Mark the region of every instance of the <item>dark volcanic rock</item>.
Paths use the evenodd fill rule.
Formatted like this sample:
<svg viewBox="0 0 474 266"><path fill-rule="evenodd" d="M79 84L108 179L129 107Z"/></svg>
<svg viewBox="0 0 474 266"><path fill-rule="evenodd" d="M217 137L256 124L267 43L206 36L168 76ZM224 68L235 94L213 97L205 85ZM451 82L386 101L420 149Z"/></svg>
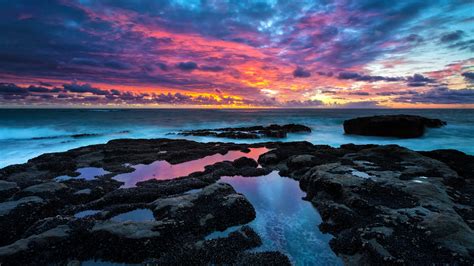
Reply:
<svg viewBox="0 0 474 266"><path fill-rule="evenodd" d="M446 125L446 122L436 119L431 119L419 116L407 115L381 115L383 116L361 117L344 121L344 130L346 134L351 134L371 136L386 136L404 138L414 138L422 136L425 132L425 128L431 128L440 127Z"/></svg>
<svg viewBox="0 0 474 266"><path fill-rule="evenodd" d="M10 166L0 170L0 265L23 265L66 264L70 261L81 261L93 259L115 262L129 263L158 262L177 254L176 247L186 247L186 251L180 255L201 254L191 260L199 265L229 262L236 263L241 258L246 258L250 261L266 260L281 261L283 254L249 254L246 250L260 245L260 238L250 228L217 241L207 241L201 246L204 237L217 230L222 231L229 227L248 223L255 218L255 210L245 197L237 193L230 185L216 182L221 175L262 175L268 173L270 169L257 168L257 164L253 159L242 158L234 162L222 162L206 167L205 171L170 180L150 180L138 183L134 188L120 189L121 183L111 178L117 174L133 171L127 164L148 164L157 160L165 160L174 164L197 159L217 153L224 154L231 150L247 151L252 147L260 147L264 145L241 145L221 143L203 143L181 140L156 139L152 140L115 140L103 145L94 145L75 149L61 153L44 154L22 165ZM77 167L103 167L111 173L91 180L74 179L57 182L54 178L61 175L75 176ZM147 210L153 214L154 220L139 221L116 221L114 216L136 210ZM88 216L74 216L83 211L96 211Z"/></svg>
<svg viewBox="0 0 474 266"><path fill-rule="evenodd" d="M11 182L0 180L0 200L4 200L10 197L14 194L19 191L19 188L15 182Z"/></svg>
<svg viewBox="0 0 474 266"><path fill-rule="evenodd" d="M246 157L242 157L238 159L237 159L232 163L233 165L234 166L238 168L247 167L257 167L258 165L258 163L254 160L250 158Z"/></svg>
<svg viewBox="0 0 474 266"><path fill-rule="evenodd" d="M289 265L288 257L278 252L254 253L250 250L262 244L259 236L249 227L245 226L223 238L206 240L205 236L217 230L222 231L232 226L246 224L256 217L255 210L243 195L239 194L229 185L215 182L222 176L261 176L275 170L299 181L301 188L308 193L304 199L311 202L320 212L323 222L319 228L334 235L330 243L332 249L348 264L363 265L398 264L443 264L472 265L474 246L473 179L474 157L457 151L449 150L417 152L394 145L383 146L346 144L338 148L306 142L248 144L216 143L201 143L183 140L156 139L152 140L115 140L103 145L93 145L59 153L46 154L33 159L22 165L9 166L0 170L0 261L2 265L61 264L94 259L121 263L188 264ZM240 158L232 162L226 161L207 166L205 170L171 180L150 180L138 183L136 187L121 189L121 183L113 179L114 175L134 171L128 164L148 164L157 160L165 160L173 164L194 160L218 153L224 154L231 150L247 151L254 147L267 147L270 151L260 156L258 163L249 158ZM101 167L111 173L89 181L73 179L57 183L54 178L61 175L73 175L78 167ZM153 216L151 220L124 221L116 220L117 215L143 209ZM76 216L83 211L96 211L87 216Z"/></svg>
<svg viewBox="0 0 474 266"><path fill-rule="evenodd" d="M249 226L243 226L240 230L231 232L228 237L209 240L201 241L193 245L183 246L176 247L169 253L153 262L159 265L201 265L203 261L209 261L211 265L291 265L287 257L279 252L267 252L257 253L243 252L243 250L254 248L261 245L261 239Z"/></svg>
<svg viewBox="0 0 474 266"><path fill-rule="evenodd" d="M231 128L206 129L196 130L183 131L178 134L188 136L190 135L195 136L209 136L222 138L245 139L256 139L264 137L273 138L286 138L288 133L292 133L311 132L310 128L306 126L297 124L293 124L279 125L274 124L266 127L262 126Z"/></svg>
<svg viewBox="0 0 474 266"><path fill-rule="evenodd" d="M454 170L460 175L466 178L474 179L474 156L468 155L462 152L455 150L435 150L433 151L425 151L419 152L428 157L444 162Z"/></svg>
<svg viewBox="0 0 474 266"><path fill-rule="evenodd" d="M360 146L346 145L340 149L325 149L325 155L333 154L337 159L332 162L315 161L311 156L315 154L307 151L302 158L292 156L272 163L285 170L288 175L299 180L301 188L307 192L307 197L320 212L323 222L320 226L320 230L332 233L335 237L330 243L333 250L349 264L368 264L375 265L396 263L405 264L440 264L473 264L474 234L472 230L473 204L471 197L474 185L470 176L460 176L448 163L430 158L413 151L393 145L383 146ZM442 155L438 151L428 155L444 159L449 162L448 157L452 158L458 156L469 168L473 160L469 157L452 152ZM461 182L463 186L452 186ZM277 149L262 156L268 156ZM301 166L308 170L301 171ZM295 165L296 158L299 163ZM451 163L455 169L456 164Z"/></svg>

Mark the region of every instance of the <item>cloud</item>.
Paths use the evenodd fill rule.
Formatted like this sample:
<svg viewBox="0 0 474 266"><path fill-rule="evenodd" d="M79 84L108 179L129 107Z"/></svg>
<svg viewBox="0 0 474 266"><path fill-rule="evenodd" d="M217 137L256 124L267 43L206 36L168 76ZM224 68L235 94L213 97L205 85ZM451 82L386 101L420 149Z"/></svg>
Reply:
<svg viewBox="0 0 474 266"><path fill-rule="evenodd" d="M72 64L78 65L95 67L99 67L103 65L99 60L90 58L73 58L71 61Z"/></svg>
<svg viewBox="0 0 474 266"><path fill-rule="evenodd" d="M189 61L187 62L181 62L177 64L177 66L180 70L187 71L192 71L198 68L198 65L194 62Z"/></svg>
<svg viewBox="0 0 474 266"><path fill-rule="evenodd" d="M12 96L13 95L23 95L28 94L28 91L25 89L17 86L17 85L10 83L0 83L0 95L4 95L4 96L8 95Z"/></svg>
<svg viewBox="0 0 474 266"><path fill-rule="evenodd" d="M474 39L470 39L472 40L461 41L454 43L448 46L450 48L455 48L462 51L466 50L472 52L474 52Z"/></svg>
<svg viewBox="0 0 474 266"><path fill-rule="evenodd" d="M333 107L339 108L356 109L370 108L368 109L377 108L381 108L384 106L381 106L379 102L375 101L360 101L356 102L350 102L343 104L338 104Z"/></svg>
<svg viewBox="0 0 474 266"><path fill-rule="evenodd" d="M29 86L28 89L29 92L43 93L47 93L52 91L51 90L47 88L43 87L35 86Z"/></svg>
<svg viewBox="0 0 474 266"><path fill-rule="evenodd" d="M420 74L414 74L413 76L409 77L407 77L407 85L411 87L416 87L425 86L428 84L432 83L436 83L436 80L431 78L426 77Z"/></svg>
<svg viewBox="0 0 474 266"><path fill-rule="evenodd" d="M417 94L417 92L412 90L407 90L409 91L390 91L380 92L376 93L376 95L383 96L398 96L402 95Z"/></svg>
<svg viewBox="0 0 474 266"><path fill-rule="evenodd" d="M366 75L360 74L356 72L341 72L337 75L339 79L348 80L352 80L369 82L373 82L382 81L391 82L406 81L407 85L411 87L416 87L425 86L431 83L436 83L436 80L431 78L426 77L420 74L414 74L413 76L405 77L392 77L376 76Z"/></svg>
<svg viewBox="0 0 474 266"><path fill-rule="evenodd" d="M110 68L117 70L124 70L131 69L131 65L127 63L119 61L114 60L110 60L105 62L104 61L104 66Z"/></svg>
<svg viewBox="0 0 474 266"><path fill-rule="evenodd" d="M326 72L322 71L318 71L317 74L321 76L324 76L331 77L335 74L334 73L330 71Z"/></svg>
<svg viewBox="0 0 474 266"><path fill-rule="evenodd" d="M394 99L395 102L412 103L421 103L444 104L474 104L474 89L467 89L452 90L445 87L437 87L427 91L407 96L402 96Z"/></svg>
<svg viewBox="0 0 474 266"><path fill-rule="evenodd" d="M50 97L44 94L44 93L48 94L61 92L61 88L53 88L51 89L43 87L37 86L31 86L24 88L12 83L0 83L0 96L4 99L24 99L31 96L41 97L45 99Z"/></svg>
<svg viewBox="0 0 474 266"><path fill-rule="evenodd" d="M446 33L440 37L440 42L445 43L450 43L462 39L465 34L465 32L461 30L457 30L452 32Z"/></svg>
<svg viewBox="0 0 474 266"><path fill-rule="evenodd" d="M386 81L391 82L404 80L400 77L390 77L376 76L364 75L354 72L349 72L345 71L347 72L341 72L338 74L338 78L341 79L349 79L359 81L373 82L380 81Z"/></svg>
<svg viewBox="0 0 474 266"><path fill-rule="evenodd" d="M163 71L168 71L169 69L169 67L164 63L157 63L157 66Z"/></svg>
<svg viewBox="0 0 474 266"><path fill-rule="evenodd" d="M206 105L241 104L246 101L229 96L195 95L191 95L180 93L136 93L129 91L120 91L115 89L105 90L93 87L89 84L80 84L74 83L62 85L64 89L58 88L49 89L45 88L31 86L24 88L11 83L0 83L0 100L6 100L9 105L20 100L24 103L30 103L50 105L59 104L64 104L68 105L73 104L116 105L122 104L143 105L159 104L160 105Z"/></svg>
<svg viewBox="0 0 474 266"><path fill-rule="evenodd" d="M471 83L474 83L474 72L466 72L462 73L462 75L466 80L467 81Z"/></svg>
<svg viewBox="0 0 474 266"><path fill-rule="evenodd" d="M311 76L311 73L310 72L306 70L301 67L297 67L293 72L293 76L295 77L302 78L306 78Z"/></svg>
<svg viewBox="0 0 474 266"><path fill-rule="evenodd" d="M53 87L53 85L49 83L40 81L39 84L40 86L49 87Z"/></svg>
<svg viewBox="0 0 474 266"><path fill-rule="evenodd" d="M309 100L301 101L293 100L291 101L287 101L283 103L278 104L279 107L283 107L296 108L301 107L299 108L307 107L305 108L312 107L320 107L324 105L324 104L322 101L318 100Z"/></svg>
<svg viewBox="0 0 474 266"><path fill-rule="evenodd" d="M221 66L207 66L205 65L198 68L202 71L219 72L224 70L225 69Z"/></svg>
<svg viewBox="0 0 474 266"><path fill-rule="evenodd" d="M70 84L64 84L63 86L64 90L71 92L78 93L91 93L97 95L107 95L111 93L108 91L92 87L90 84L82 84L72 83Z"/></svg>
<svg viewBox="0 0 474 266"><path fill-rule="evenodd" d="M172 95L172 101L177 102L186 95L217 94L216 88L250 103L277 105L284 99L306 102L304 92L315 86L326 87L346 87L325 96L335 100L341 94L347 93L352 86L350 81L381 82L376 84L356 84L372 95L378 92L404 90L408 87L435 86L437 82L425 80L412 76L413 70L424 69L423 65L433 62L431 68L436 71L455 60L467 61L474 51L473 32L466 28L470 9L469 1L428 1L406 0L393 2L373 0L353 1L144 1L39 1L25 0L23 4L10 4L7 0L0 3L4 15L0 17L0 25L5 25L0 36L0 75L3 82L21 82L22 88L7 97L42 97L41 94L68 95L72 105L86 100L101 103L131 102L148 103L155 96L128 92L123 88L132 86L138 91L146 89L164 93L180 91L182 95ZM70 91L63 92L63 87L53 88L59 84L67 84L76 79L83 84L107 84L106 88L120 88L113 91L79 85L69 86ZM448 82L459 76L464 68L458 68L440 76L423 73L423 75ZM261 99L263 86L278 92L275 100ZM367 75L363 71L376 71L383 76ZM54 86L38 84L40 80L51 82ZM214 102L215 98L206 99L201 97L200 101ZM58 89L62 91L47 91L43 88ZM29 91L28 85L38 86ZM400 82L396 84L384 84L384 82Z"/></svg>
<svg viewBox="0 0 474 266"><path fill-rule="evenodd" d="M424 41L424 38L421 36L417 34L410 34L409 36L405 38L406 41L411 42L418 44Z"/></svg>
<svg viewBox="0 0 474 266"><path fill-rule="evenodd" d="M371 94L368 92L360 91L357 91L353 92L349 92L348 95L364 96L368 96Z"/></svg>

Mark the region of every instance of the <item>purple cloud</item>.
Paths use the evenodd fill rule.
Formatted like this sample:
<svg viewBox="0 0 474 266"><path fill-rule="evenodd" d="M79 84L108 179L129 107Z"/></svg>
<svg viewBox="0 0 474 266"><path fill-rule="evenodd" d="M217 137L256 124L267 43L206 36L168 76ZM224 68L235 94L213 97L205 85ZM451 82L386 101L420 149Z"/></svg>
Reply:
<svg viewBox="0 0 474 266"><path fill-rule="evenodd" d="M474 89L467 89L452 90L445 87L438 87L429 90L425 92L418 93L407 96L403 96L399 97L394 100L395 102L412 103L422 103L445 104L474 104Z"/></svg>
<svg viewBox="0 0 474 266"><path fill-rule="evenodd" d="M311 76L311 73L308 71L307 71L301 67L297 67L293 72L293 76L295 77L302 78L306 78Z"/></svg>

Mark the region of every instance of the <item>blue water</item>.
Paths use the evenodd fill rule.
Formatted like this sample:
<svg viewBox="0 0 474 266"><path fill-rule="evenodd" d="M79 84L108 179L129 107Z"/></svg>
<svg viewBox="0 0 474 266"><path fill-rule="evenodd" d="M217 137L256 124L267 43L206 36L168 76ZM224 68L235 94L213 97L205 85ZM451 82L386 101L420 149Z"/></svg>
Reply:
<svg viewBox="0 0 474 266"><path fill-rule="evenodd" d="M257 177L243 177L239 176L229 177L222 177L219 182L223 182L231 184L237 192L242 193L249 200L256 210L256 218L248 224L258 233L262 240L262 245L254 251L280 251L288 256L294 265L342 265L342 262L329 247L329 240L333 237L328 234L324 234L319 231L318 226L321 222L321 217L311 203L301 199L306 195L299 187L298 181L286 177L282 177L275 171L268 175ZM234 230L238 227L232 227L223 232L217 232L209 235L207 239L225 236L229 232Z"/></svg>
<svg viewBox="0 0 474 266"><path fill-rule="evenodd" d="M127 221L136 222L141 222L154 221L155 219L153 215L153 212L149 209L138 209L119 214L111 218L110 220L117 222L129 222Z"/></svg>
<svg viewBox="0 0 474 266"><path fill-rule="evenodd" d="M96 179L96 177L104 175L111 172L106 171L102 168L90 167L86 167L84 168L80 168L75 171L81 175L74 177L73 177L65 175L56 177L55 180L59 182L64 181L66 181L72 179L83 179L88 181Z"/></svg>
<svg viewBox="0 0 474 266"><path fill-rule="evenodd" d="M171 135L169 133L184 129L213 128L231 126L242 126L277 123L298 123L310 126L314 131L309 134L293 134L283 141L305 140L317 144L325 144L336 146L347 143L363 144L367 143L388 144L394 143L416 150L430 150L444 148L457 149L474 155L474 110L447 109L435 110L400 110L378 109L365 110L331 109L299 110L263 109L229 110L190 110L178 109L113 110L69 109L54 110L36 109L0 109L0 167L25 162L29 159L46 152L58 152L86 145L103 143L115 138L185 138L200 141L217 141L213 138ZM449 123L446 127L428 130L424 137L416 139L401 139L344 135L342 125L345 119L361 116L398 113L411 114L443 119ZM219 141L250 142L266 141L270 139L254 140L233 140L219 139ZM75 134L97 134L80 138Z"/></svg>

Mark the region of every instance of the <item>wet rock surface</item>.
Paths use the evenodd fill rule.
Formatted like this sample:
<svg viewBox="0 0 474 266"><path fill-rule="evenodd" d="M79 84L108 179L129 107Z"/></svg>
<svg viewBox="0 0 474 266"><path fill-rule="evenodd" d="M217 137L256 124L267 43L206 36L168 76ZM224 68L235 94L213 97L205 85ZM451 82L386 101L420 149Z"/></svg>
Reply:
<svg viewBox="0 0 474 266"><path fill-rule="evenodd" d="M183 131L177 134L188 136L208 136L220 138L243 139L257 139L265 137L270 138L286 138L289 133L304 133L311 132L311 128L306 126L297 124L293 124L279 125L274 124L269 126L260 126L246 127L228 128L206 129Z"/></svg>
<svg viewBox="0 0 474 266"><path fill-rule="evenodd" d="M472 198L474 185L471 173L474 157L455 151L416 152L394 145L381 146L375 145L358 145L348 144L337 149L307 145L296 146L298 150L281 148L273 150L261 156L259 162L265 167L276 167L287 175L300 181L301 188L308 193L306 199L311 201L321 214L323 221L319 228L336 236L330 243L332 249L349 264L435 264L442 263L471 265L474 261L473 203Z"/></svg>
<svg viewBox="0 0 474 266"><path fill-rule="evenodd" d="M337 148L305 142L245 144L219 143L201 143L183 140L156 139L152 140L123 140L74 149L66 152L41 155L25 164L8 166L0 171L0 260L4 265L62 263L76 261L97 260L127 263L174 264L199 264L283 265L291 263L284 254L277 252L255 252L251 250L261 244L261 239L250 227L245 226L222 238L206 240L205 237L216 230L221 231L233 226L246 224L255 218L255 210L246 198L227 184L215 182L222 176L262 176L275 170L300 182L300 186L307 194L305 199L313 203L324 219L319 229L334 235L330 243L332 249L349 264L430 264L435 263L474 264L473 203L473 174L474 157L452 150L417 152L393 145L384 146L347 144ZM120 188L122 183L112 178L116 175L133 171L132 164L149 164L157 160L164 160L176 164L234 150L247 152L256 147L264 147L271 149L256 161L245 157L206 166L205 170L169 180L146 180L131 188ZM77 169L86 167L102 167L107 173L89 180L79 179L55 180L59 175L78 176ZM138 210L152 212L152 219L117 220L115 217Z"/></svg>
<svg viewBox="0 0 474 266"><path fill-rule="evenodd" d="M103 145L88 146L61 153L44 154L22 165L15 165L0 169L0 262L4 265L41 265L53 263L64 264L69 262L95 260L130 263L140 263L147 262L160 264L172 261L179 256L182 263L205 264L236 264L244 257L248 263L262 261L288 262L288 258L280 253L255 253L248 250L260 245L260 238L251 228L232 233L229 237L210 241L205 240L205 236L218 230L222 231L230 227L248 223L255 218L255 209L244 196L235 192L230 185L216 182L222 174L236 175L241 174L259 175L268 171L260 168L254 159L242 158L234 162L222 162L207 167L205 171L169 180L147 180L132 188L120 188L122 183L113 179L115 175L133 171L132 164L148 164L158 160L166 160L170 163L177 164L215 154L241 150L245 153L250 152L249 148L263 145L254 146L217 143L206 144L181 140L156 139L152 140L115 140ZM78 170L86 167L104 168L103 175L88 179L57 179L58 176L79 176ZM145 217L136 216L129 220L125 219L134 213L150 214Z"/></svg>
<svg viewBox="0 0 474 266"><path fill-rule="evenodd" d="M424 117L411 115L381 115L383 116L361 117L344 121L344 130L346 134L352 134L370 136L399 137L397 138L412 138L421 137L425 132L425 128L437 128L446 125L446 122L438 119L432 119Z"/></svg>

